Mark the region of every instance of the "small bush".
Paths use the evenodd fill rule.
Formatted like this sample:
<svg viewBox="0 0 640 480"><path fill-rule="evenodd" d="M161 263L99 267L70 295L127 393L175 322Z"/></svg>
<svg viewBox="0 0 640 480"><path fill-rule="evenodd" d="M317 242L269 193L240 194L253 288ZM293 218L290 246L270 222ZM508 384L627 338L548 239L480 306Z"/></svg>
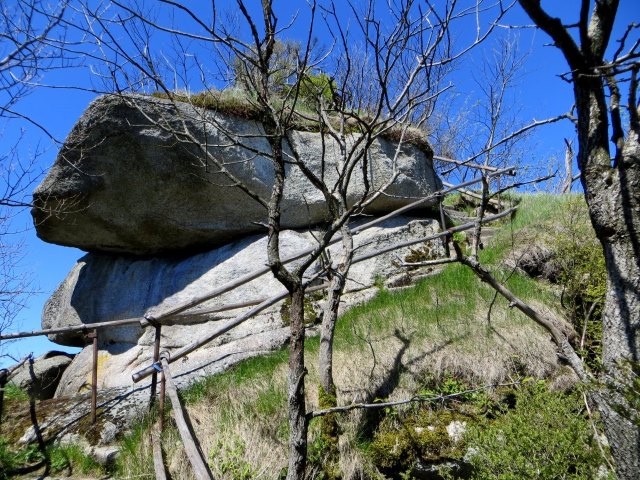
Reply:
<svg viewBox="0 0 640 480"><path fill-rule="evenodd" d="M29 394L24 390L12 383L7 383L4 388L4 399L7 401L12 401L21 402L29 400Z"/></svg>
<svg viewBox="0 0 640 480"><path fill-rule="evenodd" d="M513 480L526 478L549 479L591 479L596 477L600 467L604 463L594 439L593 431L586 417L579 393L566 394L548 391L541 382L517 391L515 408L494 420L480 422L471 428L466 438L474 471L473 479L490 479Z"/></svg>
<svg viewBox="0 0 640 480"><path fill-rule="evenodd" d="M601 316L606 288L606 267L602 248L595 236L589 220L586 204L582 198L574 197L567 202L562 223L553 247L554 261L559 267L557 282L563 287L562 297L563 303L576 330L581 335L585 332L583 346L579 352L591 369L598 371L601 367L602 348L601 343L602 331Z"/></svg>
<svg viewBox="0 0 640 480"><path fill-rule="evenodd" d="M69 474L74 474L91 475L95 477L103 475L105 472L104 468L88 455L77 445L55 445L47 448L47 454L49 461L51 471L55 473L65 471L69 472Z"/></svg>

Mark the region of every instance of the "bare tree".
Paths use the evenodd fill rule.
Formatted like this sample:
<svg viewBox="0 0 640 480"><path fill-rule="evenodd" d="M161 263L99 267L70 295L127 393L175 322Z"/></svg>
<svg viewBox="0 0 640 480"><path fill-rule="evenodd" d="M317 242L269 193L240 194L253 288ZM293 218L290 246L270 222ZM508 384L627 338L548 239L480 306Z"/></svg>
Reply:
<svg viewBox="0 0 640 480"><path fill-rule="evenodd" d="M89 7L83 12L90 21L82 32L98 39L105 63L105 78L114 82L116 91L129 91L151 86L159 90L175 104L180 100L174 90L196 84L212 92L239 61L247 75L242 79L251 108L258 114L269 149L251 153L269 157L276 177L268 197L241 186L229 168L203 144L201 154L207 165L216 165L227 178L264 208L268 238L268 263L274 275L291 293L291 333L289 371L290 478L304 477L308 420L305 408L304 321L304 296L309 270L340 230L344 240L342 258L337 265L327 264L332 286L321 342L322 389L333 392L331 345L339 300L352 253L347 221L383 191L385 186L368 187L358 200L346 199L352 176L359 171L367 181L367 149L381 135L394 134L402 145L411 134L410 125L422 126L441 88L442 69L484 40L493 27L480 29L470 44L455 50L449 42L449 31L455 20L479 17L484 7L482 0L465 9L452 0L436 7L429 2L401 1L391 13L392 21L382 21L373 1L367 2L357 24L359 35L353 39L343 30L334 4L324 8L334 45L318 54L312 41L318 5L312 1L308 39L278 61L278 39L288 31L278 18L271 1L263 0L259 12L238 0L236 14L223 17L213 1L208 18L185 3L166 0L159 2L176 16L194 22L193 31L166 22L138 2L113 1L114 16L108 9L96 13ZM637 104L638 42L631 41L637 27L630 25L611 61L603 60L619 2L610 0L597 2L589 21L590 2L583 0L577 40L561 22L544 13L538 1L519 0L534 21L552 37L570 65L578 114L579 164L593 222L604 249L609 271L609 284L605 314L605 362L614 383L622 376L622 360L638 362L637 338L639 311L640 246L638 240L639 125ZM329 214L327 227L318 235L318 247L294 268L286 264L281 253L281 204L288 173L294 167L325 197ZM290 133L302 119L315 122L341 150L338 181L330 185L321 172L310 169L294 148ZM622 478L637 478L640 437L637 428L614 410L605 410L607 429ZM498 146L509 145L516 135L548 121L536 122L501 137L496 119L505 104L500 92L486 91L491 101L486 123L487 143L469 156L468 161L484 157L487 165ZM306 80L320 66L333 74L317 94L317 103L303 112L299 107ZM171 39L177 57L154 50L153 35ZM180 142L199 143L183 122L182 130L162 123ZM248 142L228 131L228 141L251 151ZM509 79L510 65L505 63L495 78ZM607 129L612 130L616 153L611 159ZM623 93L627 98L628 122L620 111ZM325 87L331 91L332 102L323 102ZM610 401L625 406L624 398L615 395ZM496 3L498 18L505 11L500 1ZM202 59L213 54L222 61L209 62ZM117 37L115 29L124 26L124 37ZM477 248L468 263L474 269ZM197 42L205 46L191 51L191 44ZM337 61L324 63L335 52Z"/></svg>
<svg viewBox="0 0 640 480"><path fill-rule="evenodd" d="M615 407L602 416L620 478L629 479L640 477L640 428L619 412L629 408L629 403L620 392L620 381L631 363L636 364L640 361L639 339L640 325L640 174L640 114L638 100L638 75L640 68L640 41L638 37L638 24L630 22L616 45L609 46L619 4L619 0L582 1L578 18L564 21L549 14L538 0L518 0L521 6L537 26L549 35L566 60L571 71L563 76L572 83L577 114L576 125L578 136L578 166L593 227L603 248L607 271L607 288L603 318L603 361L609 381L616 387L608 390L610 404Z"/></svg>
<svg viewBox="0 0 640 480"><path fill-rule="evenodd" d="M562 184L561 189L561 194L570 193L573 183L578 178L574 178L573 173L573 159L574 161L573 142L565 138L564 141L566 146L565 151L565 177Z"/></svg>
<svg viewBox="0 0 640 480"><path fill-rule="evenodd" d="M525 126L520 117L516 104L514 91L523 75L523 69L528 55L520 50L519 37L511 33L501 34L497 33L493 40L493 45L478 64L471 68L473 81L477 92L460 105L460 89L453 89L441 100L441 104L430 123L432 128L431 137L436 149L437 158L450 158L463 159L459 165L444 162L440 166L440 171L446 176L453 174L463 180L477 171L465 168L464 163L480 162L487 166L499 168L517 163L522 154L522 142L526 140L528 131L515 136L511 134Z"/></svg>
<svg viewBox="0 0 640 480"><path fill-rule="evenodd" d="M324 392L333 392L331 345L340 297L353 252L348 223L350 218L372 204L396 178L394 172L381 183L371 181L369 149L382 137L395 140L397 157L409 142L428 149L421 131L442 88L440 81L445 67L485 40L496 25L479 20L489 13L499 19L508 8L498 1L485 6L482 0L461 8L454 0L437 6L415 1L387 5L381 12L373 1L363 3L362 12L354 5L308 3L308 37L294 47L286 42L287 25L281 23L271 1L263 0L260 9L239 0L234 13L224 12L213 1L208 12L193 9L185 2L161 1L165 16L136 2L114 1L110 7L97 13L87 6L83 12L88 21L81 32L98 40L103 55L105 79L112 79L116 91L131 91L146 85L158 90L180 111L178 102L194 100L188 93L192 84L201 85L206 94L218 95L214 86L223 82L244 87L244 99L254 117L260 120L261 135L268 145L256 151L249 138L244 138L210 116L199 119L213 124L232 145L270 160L275 178L268 196L252 190L233 176L233 170L190 130L186 121L171 124L148 116L147 120L168 131L179 141L197 146L203 165L214 166L232 183L265 208L268 264L273 274L290 292L290 330L288 384L290 451L288 478L300 479L305 476L308 418L305 406L304 296L311 268L341 230L344 247L338 264L326 263L332 288L322 330L320 359ZM317 244L313 252L293 266L287 264L281 252L282 198L289 177L296 170L326 200L327 224L316 235ZM332 165L323 156L317 169L298 153L291 131L299 125L313 125L322 133L323 148L341 152ZM449 32L455 22L467 22L478 30L468 44L456 49L451 45ZM321 25L329 34L332 45L323 49L317 47L312 36ZM174 55L153 48L155 36L175 47ZM356 28L346 28L341 8L355 15ZM128 103L145 102L134 97L123 97ZM355 183L360 182L361 190L353 197Z"/></svg>
<svg viewBox="0 0 640 480"><path fill-rule="evenodd" d="M60 2L52 7L44 0L18 0L1 3L0 8L0 121L20 123L42 128L36 120L20 113L19 102L32 91L33 85L45 71L57 67L57 63L61 58L61 48L64 43L64 33L61 28L61 23L66 11L66 2ZM4 138L6 145L13 145L0 153L0 333L11 327L30 292L29 277L17 270L22 254L22 244L14 240L18 232L11 226L11 220L20 209L30 205L26 198L39 175L36 165L40 152L25 153L23 142L23 132L14 128L18 133L15 138Z"/></svg>

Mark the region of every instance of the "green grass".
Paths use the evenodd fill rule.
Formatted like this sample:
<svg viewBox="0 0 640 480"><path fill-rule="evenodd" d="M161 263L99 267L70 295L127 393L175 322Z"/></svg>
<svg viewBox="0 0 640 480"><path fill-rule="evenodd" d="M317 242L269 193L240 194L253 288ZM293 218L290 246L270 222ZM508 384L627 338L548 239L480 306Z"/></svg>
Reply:
<svg viewBox="0 0 640 480"><path fill-rule="evenodd" d="M12 473L18 469L41 463L43 466L48 463L51 474L80 475L88 475L94 478L100 477L107 473L105 469L76 445L67 445L53 444L47 445L44 452L39 449L38 445L33 444L22 446L12 444L0 436L0 480L12 478Z"/></svg>
<svg viewBox="0 0 640 480"><path fill-rule="evenodd" d="M71 475L77 475L90 476L95 478L103 475L107 473L103 466L98 463L84 452L78 445L56 445L49 447L47 454L49 458L52 472L67 472Z"/></svg>
<svg viewBox="0 0 640 480"><path fill-rule="evenodd" d="M240 362L224 372L220 374L208 377L194 384L180 393L182 398L186 404L194 403L218 392L222 392L226 390L231 386L237 387L254 381L259 378L272 375L276 367L287 361L286 350L279 350L263 356L254 357Z"/></svg>
<svg viewBox="0 0 640 480"><path fill-rule="evenodd" d="M338 403L383 398L396 399L409 397L427 388L437 390L439 381L446 387L447 377L471 386L525 376L543 378L553 373L556 355L548 334L501 298L494 299L494 291L480 282L471 270L461 265L447 265L439 274L424 279L408 289L389 291L382 288L373 299L346 312L338 321L334 346L335 377L338 389ZM288 352L286 348L266 356L249 359L218 375L205 379L182 393L190 411L200 422L198 434L207 455L222 441L228 448L212 457L229 472L254 472L266 469L266 477L276 477L286 463L286 376ZM487 248L481 252L481 261L518 296L527 302L560 312L557 290L511 270L502 260L517 244L513 236L526 229L535 231L545 229L559 217L570 198L547 195L523 195L517 215L503 224ZM372 438L363 438L360 431L362 419L357 413L340 417L349 463L364 471L376 472L369 452ZM306 341L306 364L309 372L306 378L308 410L317 408L317 356L320 340L309 337ZM149 460L148 436L143 425L128 441L123 458L129 463L144 451L146 460L138 462L147 465ZM181 453L174 448L166 454L176 465L180 463ZM317 427L311 429L310 444L319 445ZM231 474L217 471L222 478L232 478ZM266 456L276 458L268 465L264 464ZM169 432L167 438L174 438L176 432ZM492 304L492 316L488 318L487 313Z"/></svg>
<svg viewBox="0 0 640 480"><path fill-rule="evenodd" d="M208 90L196 93L182 92L153 92L150 96L163 99L170 99L176 102L188 103L194 106L249 120L261 121L262 113L257 103L240 89L233 88L222 90ZM291 113L292 107L291 129L312 132L319 132L321 128L320 122L315 120L318 116L316 110L300 100L293 106L291 101L285 102L274 95L272 102L275 110L279 112ZM412 145L427 153L432 154L432 149L426 139L426 134L423 130L411 127L404 130L398 125L391 128L386 127L381 137L389 141L397 143L402 139L405 144ZM343 126L345 133L364 133L365 129L358 121L347 121ZM330 112L327 116L331 122L335 122L334 128L338 128L342 118ZM368 123L368 115L360 113L358 117Z"/></svg>
<svg viewBox="0 0 640 480"><path fill-rule="evenodd" d="M119 454L116 460L116 464L115 468L116 478L154 478L153 454L150 439L150 431L155 419L154 415L149 415L139 420L119 443Z"/></svg>
<svg viewBox="0 0 640 480"><path fill-rule="evenodd" d="M24 390L12 383L7 383L4 388L4 400L7 401L25 402L29 400L29 394Z"/></svg>

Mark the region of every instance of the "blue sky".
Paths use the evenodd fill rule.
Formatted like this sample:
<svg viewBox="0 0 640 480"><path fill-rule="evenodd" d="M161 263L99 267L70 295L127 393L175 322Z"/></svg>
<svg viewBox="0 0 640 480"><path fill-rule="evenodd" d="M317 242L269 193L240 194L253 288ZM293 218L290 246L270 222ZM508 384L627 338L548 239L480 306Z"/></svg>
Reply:
<svg viewBox="0 0 640 480"><path fill-rule="evenodd" d="M542 119L567 112L572 104L571 86L556 76L566 71L566 66L557 49L544 45L549 41L544 34L530 29L517 29L521 51L529 52L519 83L513 90L513 107L518 110L522 120ZM14 239L22 238L24 257L21 262L21 269L32 275L37 293L30 298L25 309L19 314L16 326L21 330L40 329L40 315L45 301L84 253L76 249L47 244L36 237L28 211L21 211L14 220L14 229L26 231ZM35 119L43 125L58 139L64 139L95 94L71 89L37 89L18 106L21 112ZM567 122L537 129L533 135L525 163L545 166L551 162L551 157L563 155L563 138L574 138L573 127ZM475 50L459 67L453 78L460 103L472 104L477 93L477 86L473 80L474 73L489 56L492 45L489 41L482 49ZM30 126L22 148L25 153L36 149L38 145L48 150L39 158L39 165L44 172L53 162L58 148ZM91 71L86 68L57 72L44 78L45 83L56 85L88 85L91 81ZM39 354L50 349L68 349L50 343L42 336L19 341L5 348L15 356L21 356L29 352ZM640 2L636 0L622 0L616 26L618 32L630 21L640 21ZM562 18L576 21L580 1L542 1L543 5ZM14 143L19 128L26 127L15 123L5 124L4 134L0 139L0 151L4 151ZM523 25L531 23L516 6L502 24ZM280 14L281 24L290 16L295 2L275 1L276 9L281 5L290 10ZM304 26L290 29L288 37L301 37L305 35ZM452 32L463 40L468 32ZM299 16L300 25L304 25L305 13ZM7 364L6 360L0 359L0 365Z"/></svg>

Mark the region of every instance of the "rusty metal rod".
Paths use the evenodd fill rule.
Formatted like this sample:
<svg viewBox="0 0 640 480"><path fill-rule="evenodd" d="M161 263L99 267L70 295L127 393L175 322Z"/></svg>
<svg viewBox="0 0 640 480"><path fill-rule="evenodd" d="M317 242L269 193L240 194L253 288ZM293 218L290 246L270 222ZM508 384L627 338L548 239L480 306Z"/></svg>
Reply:
<svg viewBox="0 0 640 480"><path fill-rule="evenodd" d="M270 306L282 300L288 295L288 291L284 290L276 295L264 301L250 310L236 317L230 321L224 324L207 336L182 348L168 357L167 361L171 363L185 356L194 351ZM360 262L379 255L405 247L451 235L458 232L471 229L476 225L474 221L447 230L433 235L405 242L371 252L354 258L352 264ZM153 364L132 374L132 378L134 382L138 382L152 374L156 367ZM482 222L486 223L500 219L513 213L518 208L514 207L499 214L483 218ZM313 279L311 279L306 283L310 283Z"/></svg>
<svg viewBox="0 0 640 480"><path fill-rule="evenodd" d="M155 328L154 348L153 359L155 365L159 360L160 349L161 329L161 325L156 323ZM150 408L152 408L155 402L156 391L157 387L157 381L158 373L154 372L152 375L151 387L150 396Z"/></svg>
<svg viewBox="0 0 640 480"><path fill-rule="evenodd" d="M87 336L92 339L93 347L93 357L92 374L91 397L91 423L94 424L96 423L97 413L97 389L98 367L98 337L97 330L95 330Z"/></svg>

